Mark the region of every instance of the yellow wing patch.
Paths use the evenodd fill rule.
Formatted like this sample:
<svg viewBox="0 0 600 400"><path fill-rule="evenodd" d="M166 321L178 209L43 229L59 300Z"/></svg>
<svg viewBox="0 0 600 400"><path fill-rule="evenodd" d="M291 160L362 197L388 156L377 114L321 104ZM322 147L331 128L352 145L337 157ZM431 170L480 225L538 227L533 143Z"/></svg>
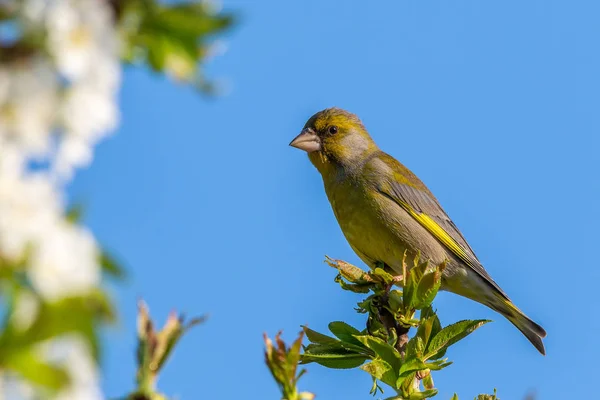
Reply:
<svg viewBox="0 0 600 400"><path fill-rule="evenodd" d="M401 206L436 238L449 249L459 258L469 266L474 267L473 263L467 253L445 230L430 217L425 214L417 212L409 205L403 201L400 201Z"/></svg>

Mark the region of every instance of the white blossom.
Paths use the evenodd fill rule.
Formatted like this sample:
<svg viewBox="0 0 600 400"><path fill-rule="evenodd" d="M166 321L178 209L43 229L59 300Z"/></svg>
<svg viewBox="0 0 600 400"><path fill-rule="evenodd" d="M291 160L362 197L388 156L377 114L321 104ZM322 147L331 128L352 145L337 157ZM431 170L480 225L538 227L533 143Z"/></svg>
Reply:
<svg viewBox="0 0 600 400"><path fill-rule="evenodd" d="M39 242L33 251L31 256L30 277L35 288L47 299L57 299L67 294L71 295L86 294L100 283L100 270L98 266L98 250L93 236L85 229L60 219L54 226L47 226L48 232L41 232L46 238Z"/></svg>
<svg viewBox="0 0 600 400"><path fill-rule="evenodd" d="M24 65L18 65L8 71L3 67L0 76L0 134L17 143L26 155L40 158L50 151L52 129L56 117L58 98L58 79L49 62L39 59L35 59Z"/></svg>
<svg viewBox="0 0 600 400"><path fill-rule="evenodd" d="M71 88L67 93L65 97L62 111L66 130L68 135L73 135L85 140L94 143L116 127L117 119L117 112L112 93L106 93L101 89L90 83L79 83Z"/></svg>
<svg viewBox="0 0 600 400"><path fill-rule="evenodd" d="M35 31L46 41L37 55L14 62L0 64L0 259L10 263L25 262L27 274L36 295L21 295L17 298L15 311L11 317L17 329L27 330L39 312L39 300L52 302L68 296L85 295L100 284L99 248L92 233L83 226L65 220L65 188L77 168L86 166L92 161L94 146L113 131L118 123L117 93L120 83L119 40L108 3L104 0L22 0L9 2L20 13L18 19L28 31ZM49 340L40 349L40 357L67 369L71 378L69 385L55 399L102 399L96 367L89 348L78 336ZM38 388L33 388L16 376L6 373L0 376L0 398L20 399L39 398Z"/></svg>
<svg viewBox="0 0 600 400"><path fill-rule="evenodd" d="M0 253L3 257L17 262L23 255L28 246L38 247L45 241L51 240L52 232L48 227L54 227L61 218L62 206L60 196L50 180L42 174L12 175L8 169L10 161L2 155L4 162L0 162L0 166L8 170L0 172Z"/></svg>
<svg viewBox="0 0 600 400"><path fill-rule="evenodd" d="M40 398L36 394L36 389L32 386L13 374L5 373L0 376L0 400L35 400Z"/></svg>
<svg viewBox="0 0 600 400"><path fill-rule="evenodd" d="M116 53L118 43L112 21L111 10L106 6L107 2L100 0L61 0L50 2L46 20L48 35L48 43L50 50L55 58L59 71L69 79L76 80L80 79L94 69L97 62Z"/></svg>
<svg viewBox="0 0 600 400"><path fill-rule="evenodd" d="M89 231L64 220L63 184L73 175L74 168L89 165L93 156L93 146L115 128L118 118L116 99L120 73L117 49L117 37L106 2L99 0L26 0L22 8L26 19L45 22L51 59L36 57L20 64L1 66L0 74L0 257L19 262L28 249L29 275L34 286L46 299L56 299L64 296L84 293L99 284L100 274L97 244ZM28 169L29 162L39 160L49 162L48 168Z"/></svg>
<svg viewBox="0 0 600 400"><path fill-rule="evenodd" d="M55 157L54 172L58 175L68 179L72 177L75 167L86 167L92 160L92 151L87 142L75 137L69 137L62 140L58 147Z"/></svg>
<svg viewBox="0 0 600 400"><path fill-rule="evenodd" d="M51 341L44 346L43 350L46 354L48 360L55 365L65 367L71 378L71 381L67 388L63 389L55 398L55 400L99 400L103 399L102 393L99 387L98 380L98 373L88 345L78 336L71 335L62 337L60 339Z"/></svg>
<svg viewBox="0 0 600 400"><path fill-rule="evenodd" d="M65 369L70 378L69 384L51 397L47 391L32 386L18 376L7 371L0 375L0 400L34 400L43 398L57 400L100 400L104 399L100 389L98 372L91 354L89 347L79 336L71 335L66 335L57 339L49 340L35 347L35 351L39 357L54 366Z"/></svg>

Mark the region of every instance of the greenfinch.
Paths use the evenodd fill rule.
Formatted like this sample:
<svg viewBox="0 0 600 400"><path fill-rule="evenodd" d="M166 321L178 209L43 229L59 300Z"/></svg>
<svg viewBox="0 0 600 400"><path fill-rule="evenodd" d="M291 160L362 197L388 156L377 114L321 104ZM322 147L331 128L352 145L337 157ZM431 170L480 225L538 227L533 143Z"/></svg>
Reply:
<svg viewBox="0 0 600 400"><path fill-rule="evenodd" d="M381 263L397 275L402 275L404 254L407 260L413 260L417 254L435 264L447 262L443 273L441 289L455 293L485 305L498 312L505 317L521 331L540 353L545 354L542 338L546 336L545 330L520 311L486 271L457 227L442 208L435 197L416 175L391 156L380 150L356 115L338 108L329 108L315 114L306 123L300 134L289 144L307 152L310 160L321 174L326 194L345 237L356 254L371 268ZM408 268L415 266L409 263Z"/></svg>

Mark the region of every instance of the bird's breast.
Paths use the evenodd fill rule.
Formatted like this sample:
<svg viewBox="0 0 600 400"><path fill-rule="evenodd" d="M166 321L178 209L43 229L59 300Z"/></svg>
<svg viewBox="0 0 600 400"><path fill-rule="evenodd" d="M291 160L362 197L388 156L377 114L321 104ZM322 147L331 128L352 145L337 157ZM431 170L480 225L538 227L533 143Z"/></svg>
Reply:
<svg viewBox="0 0 600 400"><path fill-rule="evenodd" d="M385 208L380 195L369 190L369 188L349 180L330 185L326 190L336 218L344 235L353 249L368 266L374 267L376 262L384 262L397 272L402 272L402 260L405 249L412 253L411 245L402 238L403 225L397 218L390 218L389 212Z"/></svg>
<svg viewBox="0 0 600 400"><path fill-rule="evenodd" d="M432 240L431 235L411 216L405 210L370 186L361 184L350 179L325 184L327 194L337 220L346 238L353 249L366 264L373 268L376 262L383 262L398 273L402 273L402 261L406 252L408 267L412 267L412 262L418 253L427 258L439 263L447 258L447 252L436 240Z"/></svg>

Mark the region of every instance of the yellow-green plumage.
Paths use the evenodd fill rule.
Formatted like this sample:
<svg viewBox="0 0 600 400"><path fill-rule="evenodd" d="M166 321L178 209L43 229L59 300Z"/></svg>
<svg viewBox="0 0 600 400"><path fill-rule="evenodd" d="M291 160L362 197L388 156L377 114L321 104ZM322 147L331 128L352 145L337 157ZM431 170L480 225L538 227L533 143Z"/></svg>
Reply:
<svg viewBox="0 0 600 400"><path fill-rule="evenodd" d="M460 232L444 211L428 188L406 167L389 155L381 151L373 141L358 117L341 109L331 108L322 111L310 117L301 134L290 144L308 152L311 161L322 175L326 193L338 222L348 242L361 259L372 268L380 261L398 274L402 274L402 262L405 251L411 261L417 253L437 264L447 260L442 282L442 289L461 295L488 306L503 315L519 329L541 353L545 354L542 338L546 336L545 331L521 312L487 273Z"/></svg>

